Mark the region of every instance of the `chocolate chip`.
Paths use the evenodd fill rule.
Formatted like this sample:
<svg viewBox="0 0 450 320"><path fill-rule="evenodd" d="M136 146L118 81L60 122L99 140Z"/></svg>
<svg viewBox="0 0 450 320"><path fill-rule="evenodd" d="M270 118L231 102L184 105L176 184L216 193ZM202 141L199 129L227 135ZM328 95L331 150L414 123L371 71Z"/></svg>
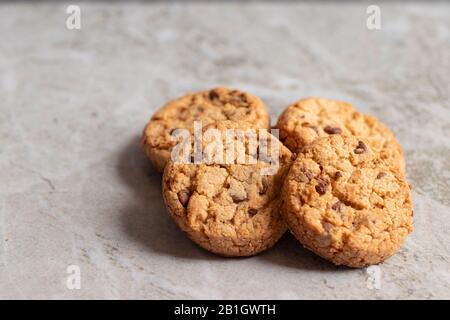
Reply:
<svg viewBox="0 0 450 320"><path fill-rule="evenodd" d="M177 195L180 202L183 206L184 207L186 207L189 201L191 193L187 190L182 190L178 192Z"/></svg>
<svg viewBox="0 0 450 320"><path fill-rule="evenodd" d="M337 202L333 204L331 208L335 211L339 212L341 211L342 203L343 202L338 201Z"/></svg>
<svg viewBox="0 0 450 320"><path fill-rule="evenodd" d="M367 151L367 148L365 144L361 141L359 141L358 144L354 150L354 153L357 154L361 154Z"/></svg>
<svg viewBox="0 0 450 320"><path fill-rule="evenodd" d="M268 189L268 185L267 178L265 177L263 177L261 181L262 186L259 192L260 195L262 195L266 193Z"/></svg>
<svg viewBox="0 0 450 320"><path fill-rule="evenodd" d="M258 209L250 208L248 211L249 216L252 217L256 215L258 211L256 210Z"/></svg>
<svg viewBox="0 0 450 320"><path fill-rule="evenodd" d="M319 184L315 186L316 191L321 195L325 194L326 192L326 185L319 183Z"/></svg>
<svg viewBox="0 0 450 320"><path fill-rule="evenodd" d="M219 97L219 93L215 90L211 90L209 93L209 99L214 100L214 99L218 99Z"/></svg>
<svg viewBox="0 0 450 320"><path fill-rule="evenodd" d="M305 174L309 181L313 179L314 177L314 175L309 171L305 171Z"/></svg>
<svg viewBox="0 0 450 320"><path fill-rule="evenodd" d="M291 160L294 161L296 159L297 155L296 153L292 153L291 156Z"/></svg>
<svg viewBox="0 0 450 320"><path fill-rule="evenodd" d="M339 171L337 171L334 176L335 179L338 179L342 177L343 176L341 172Z"/></svg>
<svg viewBox="0 0 450 320"><path fill-rule="evenodd" d="M328 183L329 185L328 181L321 178L317 178L318 184L315 186L315 190L321 195L325 194L327 189Z"/></svg>
<svg viewBox="0 0 450 320"><path fill-rule="evenodd" d="M326 126L325 128L324 126L324 131L329 134L340 134L342 132L341 128L337 127Z"/></svg>
<svg viewBox="0 0 450 320"><path fill-rule="evenodd" d="M319 134L319 131L317 126L311 126L311 125L308 127L312 129L317 133L315 134Z"/></svg>
<svg viewBox="0 0 450 320"><path fill-rule="evenodd" d="M231 197L234 203L238 203L243 201L247 199L247 195L241 194L232 194Z"/></svg>
<svg viewBox="0 0 450 320"><path fill-rule="evenodd" d="M231 104L239 106L241 105L244 106L248 105L248 103L247 96L243 93L239 93L237 90L236 93L233 93L232 91L232 95L230 101ZM248 110L246 111L251 111L249 110Z"/></svg>
<svg viewBox="0 0 450 320"><path fill-rule="evenodd" d="M385 172L381 172L377 175L376 179L380 179L384 177L385 175L386 177L386 173Z"/></svg>

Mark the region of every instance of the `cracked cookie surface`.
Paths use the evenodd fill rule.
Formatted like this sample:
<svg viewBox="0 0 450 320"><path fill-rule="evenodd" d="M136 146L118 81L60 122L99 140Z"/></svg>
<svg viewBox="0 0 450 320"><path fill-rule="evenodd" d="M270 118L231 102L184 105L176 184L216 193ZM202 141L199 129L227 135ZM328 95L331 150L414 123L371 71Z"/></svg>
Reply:
<svg viewBox="0 0 450 320"><path fill-rule="evenodd" d="M378 154L372 152L365 141L351 136L333 135L318 139L303 150L292 165L284 183L282 212L292 233L305 247L336 264L354 267L361 267L382 262L398 250L406 237L413 229L413 216L410 189L402 174L388 166L380 158Z"/></svg>
<svg viewBox="0 0 450 320"><path fill-rule="evenodd" d="M276 146L279 154L279 165L272 175L264 175L262 169L266 169L271 165L262 158L255 159L255 163L248 164L238 163L231 161L226 164L217 163L185 164L170 162L166 166L163 177L163 192L165 203L169 213L180 228L196 243L207 250L225 256L248 256L256 254L274 245L287 229L280 212L281 198L280 193L283 179L292 161L292 153L265 130L261 130L258 135L268 140L270 144ZM205 130L212 128L217 129L221 132L229 128L238 129L249 129L248 124L240 122L223 121L209 125ZM243 150L247 158L253 154L246 143L240 145L241 138L236 138L233 142L243 148L236 147L237 150Z"/></svg>
<svg viewBox="0 0 450 320"><path fill-rule="evenodd" d="M144 129L141 141L142 148L149 159L157 170L162 172L166 164L170 159L171 151L176 142L171 136L174 129L187 129L193 132L194 121L201 121L203 126L205 126L216 121L229 120L248 122L257 128L269 128L270 120L267 110L263 102L257 97L245 92L220 87L210 90L187 95L171 101L165 105L154 114Z"/></svg>
<svg viewBox="0 0 450 320"><path fill-rule="evenodd" d="M320 98L306 98L300 100L286 108L279 118L276 126L280 131L280 140L293 152L298 152L304 147L308 145L318 138L336 134L341 134L352 135L364 139L372 149L375 152L379 153L381 158L385 160L390 166L403 173L405 172L405 163L402 149L391 130L374 117L363 114L355 110L351 104L344 102Z"/></svg>

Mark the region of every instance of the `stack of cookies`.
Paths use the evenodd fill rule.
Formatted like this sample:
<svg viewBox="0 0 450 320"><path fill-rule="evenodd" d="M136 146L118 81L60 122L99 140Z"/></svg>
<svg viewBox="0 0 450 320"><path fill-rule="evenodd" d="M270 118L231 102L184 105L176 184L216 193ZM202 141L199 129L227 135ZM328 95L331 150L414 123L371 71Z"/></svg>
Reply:
<svg viewBox="0 0 450 320"><path fill-rule="evenodd" d="M380 263L395 253L412 230L413 213L409 186L405 178L405 163L401 148L390 129L374 118L358 112L348 103L316 98L303 99L287 107L278 119L276 127L279 131L279 140L269 132L270 117L264 104L259 98L245 92L223 88L218 88L181 97L168 103L155 113L144 129L142 140L143 149L157 170L163 172L163 194L167 210L177 224L195 243L212 252L225 256L251 256L270 248L278 241L288 228L303 246L335 264L359 267ZM195 137L195 121L201 122L200 142L196 144L195 139L188 139L188 157L179 162L175 156L180 141L175 138L177 128ZM248 139L248 135L228 135L233 130L256 133L256 140ZM214 137L206 136L212 129L215 133ZM193 156L199 149L201 157ZM236 151L229 157L229 149Z"/></svg>

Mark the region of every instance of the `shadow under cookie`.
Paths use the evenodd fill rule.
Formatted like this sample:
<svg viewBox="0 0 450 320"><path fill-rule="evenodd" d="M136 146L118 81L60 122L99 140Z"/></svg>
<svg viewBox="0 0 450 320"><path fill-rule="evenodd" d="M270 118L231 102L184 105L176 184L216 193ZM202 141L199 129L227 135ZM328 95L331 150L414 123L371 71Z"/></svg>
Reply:
<svg viewBox="0 0 450 320"><path fill-rule="evenodd" d="M306 249L288 232L277 242L273 249L266 252L260 255L261 258L272 263L283 267L301 270L319 271L328 272L357 272L357 270L344 266L337 266Z"/></svg>
<svg viewBox="0 0 450 320"><path fill-rule="evenodd" d="M162 175L153 168L145 156L140 148L140 136L135 136L129 141L121 151L118 158L117 173L122 183L131 189L132 196L126 201L127 205L120 209L122 213L120 217L121 228L128 238L146 247L150 250L159 254L170 255L187 259L222 259L198 247L189 240L184 234L173 222L166 212L163 199L161 192L161 183Z"/></svg>

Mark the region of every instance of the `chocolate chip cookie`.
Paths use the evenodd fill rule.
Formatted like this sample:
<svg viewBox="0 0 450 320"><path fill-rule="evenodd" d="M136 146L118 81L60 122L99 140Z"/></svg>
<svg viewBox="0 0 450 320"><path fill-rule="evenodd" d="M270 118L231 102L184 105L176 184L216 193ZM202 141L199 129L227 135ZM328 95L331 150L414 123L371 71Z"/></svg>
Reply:
<svg viewBox="0 0 450 320"><path fill-rule="evenodd" d="M298 152L305 146L311 143L318 138L338 134L343 134L352 135L364 139L374 152L379 153L381 158L385 160L390 166L403 173L405 172L405 163L402 150L392 131L375 118L361 113L355 110L351 104L344 102L319 98L305 98L291 105L280 115L276 126L280 131L280 140L293 152Z"/></svg>
<svg viewBox="0 0 450 320"><path fill-rule="evenodd" d="M259 98L245 92L223 88L218 88L210 90L187 95L169 102L156 112L146 126L144 130L141 142L144 152L151 161L157 170L162 171L170 158L172 149L176 142L171 135L174 129L183 128L193 131L194 121L201 121L204 126L216 121L227 120L236 120L248 122L257 128L269 128L270 122L269 115L265 106Z"/></svg>
<svg viewBox="0 0 450 320"><path fill-rule="evenodd" d="M317 139L299 153L286 178L283 188L283 214L291 231L300 242L307 248L338 265L345 265L353 267L361 267L382 262L398 250L406 237L413 229L413 213L409 186L402 174L386 164L379 154L372 151L368 142L351 136L337 135L331 135Z"/></svg>
<svg viewBox="0 0 450 320"><path fill-rule="evenodd" d="M207 250L223 256L249 256L254 255L274 245L287 229L280 212L281 197L280 192L283 179L292 161L292 153L266 130L259 130L257 148L251 148L247 140L238 135L229 140L229 135L225 134L214 148L207 147L213 145L204 138L202 142L205 156L203 162L197 164L168 162L163 177L163 193L166 206L177 225L196 243ZM209 125L204 130L205 136L208 129L215 129L222 134L228 129L253 129L247 122L221 121ZM221 153L225 149L238 151L231 157L226 157L227 152ZM226 160L222 162L213 157L217 155ZM263 146L269 151L264 154L260 151ZM244 155L245 162L238 161L240 156ZM273 148L266 148L267 144ZM257 153L251 151L257 149Z"/></svg>

